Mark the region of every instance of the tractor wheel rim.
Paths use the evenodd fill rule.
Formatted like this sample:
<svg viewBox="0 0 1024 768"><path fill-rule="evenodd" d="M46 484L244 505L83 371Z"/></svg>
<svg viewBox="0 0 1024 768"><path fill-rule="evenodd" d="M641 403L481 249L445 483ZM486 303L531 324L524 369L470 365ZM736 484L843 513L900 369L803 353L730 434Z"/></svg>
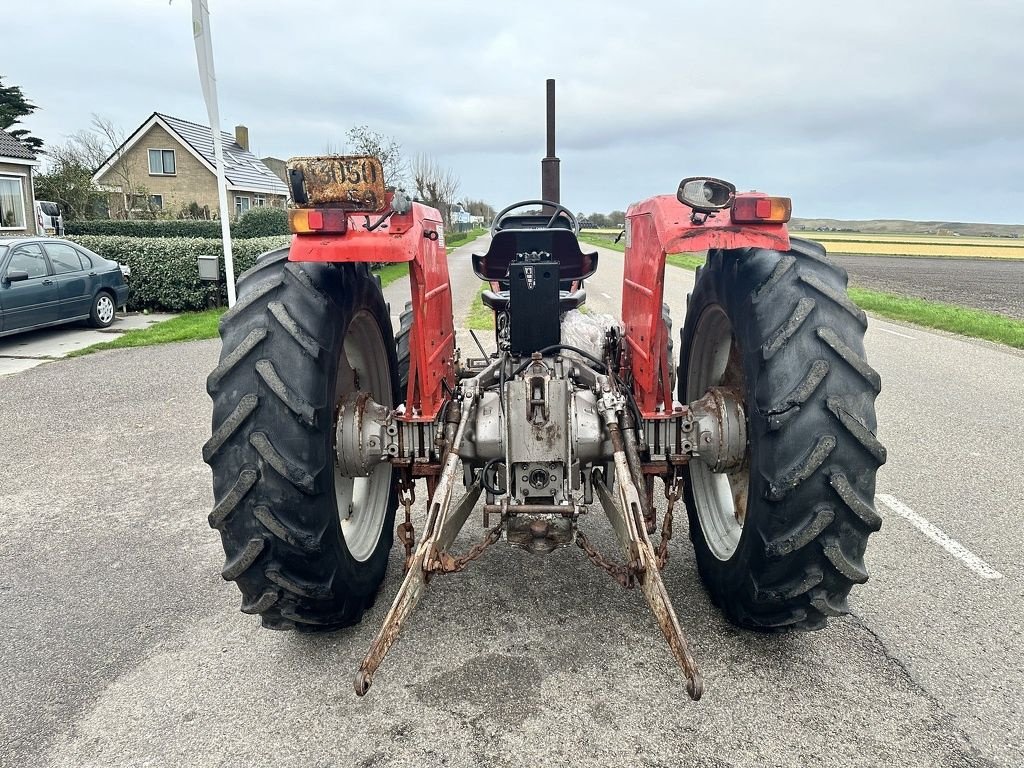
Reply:
<svg viewBox="0 0 1024 768"><path fill-rule="evenodd" d="M738 468L722 473L713 472L703 461L690 461L688 465L694 502L699 522L710 550L715 557L723 561L730 560L738 547L745 523L749 482L749 444L745 459ZM687 403L698 399L711 387L725 387L736 390L742 397L746 391L740 352L734 338L728 316L720 305L709 305L701 315L692 339L687 374Z"/></svg>
<svg viewBox="0 0 1024 768"><path fill-rule="evenodd" d="M343 475L336 460L334 466L335 492L342 533L351 556L360 563L368 560L376 550L384 524L392 483L392 467L386 462L377 467L366 477L350 477ZM337 426L338 404L343 396L359 391L368 392L376 402L393 406L389 360L382 333L376 319L366 310L357 313L350 322L339 355L338 373L335 391L335 422L331 431L334 436ZM336 455L336 445L332 445L332 455Z"/></svg>
<svg viewBox="0 0 1024 768"><path fill-rule="evenodd" d="M104 295L99 298L97 302L97 315L99 320L104 323L110 322L113 318L115 310L113 302L108 296Z"/></svg>

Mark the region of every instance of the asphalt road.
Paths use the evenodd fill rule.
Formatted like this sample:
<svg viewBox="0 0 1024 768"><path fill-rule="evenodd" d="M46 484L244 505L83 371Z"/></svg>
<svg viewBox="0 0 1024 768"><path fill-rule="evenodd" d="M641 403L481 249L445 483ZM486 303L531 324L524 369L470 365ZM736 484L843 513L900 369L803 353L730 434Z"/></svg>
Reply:
<svg viewBox="0 0 1024 768"><path fill-rule="evenodd" d="M849 271L851 283L865 288L970 307L1002 314L1024 320L1024 261L995 259L918 258L832 254L832 258Z"/></svg>
<svg viewBox="0 0 1024 768"><path fill-rule="evenodd" d="M209 432L210 405L203 383L219 352L216 341L127 350L56 362L0 379L0 443L4 448L5 481L0 488L0 692L0 766L474 766L478 765L687 766L1019 766L1024 748L1020 690L1024 690L1022 470L1024 447L1024 356L993 345L873 320L867 339L869 357L884 379L878 418L890 458L879 476L879 492L925 517L1002 576L984 578L889 508L879 506L886 523L871 539L866 559L873 577L851 597L854 614L815 634L769 637L733 630L712 608L699 583L683 524L679 523L665 580L703 671L708 689L701 703L689 703L678 671L639 593L624 591L573 548L538 557L498 544L464 574L436 579L363 700L352 695L351 678L400 581L400 556L396 548L381 600L357 628L317 638L260 630L257 619L238 613L239 594L218 576L224 559L218 537L205 523L213 496L200 449ZM622 256L605 251L601 272L587 284L593 311L616 313ZM476 288L464 247L451 256L456 304L466 307ZM692 273L670 268L665 283L678 324ZM598 518L584 522L597 546L612 552L610 527ZM481 531L469 525L459 541L468 547Z"/></svg>

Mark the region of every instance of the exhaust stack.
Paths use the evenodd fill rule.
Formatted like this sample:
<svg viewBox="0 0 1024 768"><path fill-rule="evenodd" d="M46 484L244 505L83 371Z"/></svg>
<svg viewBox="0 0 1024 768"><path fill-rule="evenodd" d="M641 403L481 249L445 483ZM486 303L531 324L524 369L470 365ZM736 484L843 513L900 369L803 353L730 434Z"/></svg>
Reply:
<svg viewBox="0 0 1024 768"><path fill-rule="evenodd" d="M547 155L542 160L542 185L541 198L556 203L560 202L560 160L555 154L555 79L546 79L546 115L547 137Z"/></svg>

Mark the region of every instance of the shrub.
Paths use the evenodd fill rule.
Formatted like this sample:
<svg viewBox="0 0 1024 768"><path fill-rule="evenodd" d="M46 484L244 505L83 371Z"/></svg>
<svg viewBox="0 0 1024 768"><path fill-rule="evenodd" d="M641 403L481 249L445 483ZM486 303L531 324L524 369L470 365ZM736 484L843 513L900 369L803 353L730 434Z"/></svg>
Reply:
<svg viewBox="0 0 1024 768"><path fill-rule="evenodd" d="M208 299L218 290L215 285L201 281L198 272L198 255L222 255L222 243L220 239L175 237L144 238L138 237L79 235L69 239L107 258L130 266L128 307L133 310L144 309L172 311L193 311L207 308ZM253 265L260 254L287 245L291 240L286 236L232 240L235 274L240 274ZM226 303L226 288L220 286L222 304Z"/></svg>
<svg viewBox="0 0 1024 768"><path fill-rule="evenodd" d="M265 237L289 234L288 215L286 209L268 206L253 207L242 215L232 228L233 237L246 238Z"/></svg>
<svg viewBox="0 0 1024 768"><path fill-rule="evenodd" d="M179 219L165 220L80 220L66 222L66 235L119 236L141 238L221 238L221 226L219 221Z"/></svg>

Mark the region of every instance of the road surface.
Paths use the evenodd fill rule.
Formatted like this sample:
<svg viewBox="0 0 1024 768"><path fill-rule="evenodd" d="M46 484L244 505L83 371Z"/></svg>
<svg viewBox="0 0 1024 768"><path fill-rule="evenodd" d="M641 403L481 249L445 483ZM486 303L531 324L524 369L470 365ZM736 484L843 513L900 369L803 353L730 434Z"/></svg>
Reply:
<svg viewBox="0 0 1024 768"><path fill-rule="evenodd" d="M4 447L5 482L0 487L0 656L0 766L510 766L1019 766L1024 746L1020 691L1024 689L1022 472L1024 442L1024 356L994 345L874 320L866 338L870 360L884 377L878 423L891 458L878 477L884 528L871 538L867 558L872 580L852 594L854 614L815 634L765 637L730 628L710 604L700 585L683 523L678 525L665 580L706 678L703 701L688 702L683 682L639 593L623 590L574 548L539 557L498 544L463 574L436 579L363 700L352 695L352 676L400 581L400 553L395 549L382 597L360 626L323 637L261 631L255 618L238 613L239 593L218 576L224 560L218 536L205 524L212 503L209 472L199 453L209 433L210 405L203 383L219 352L216 341L109 352L47 365L0 379L0 442ZM622 255L604 250L600 272L587 286L593 311L616 313ZM469 269L469 246L450 256L456 303L466 308L477 287ZM669 268L665 282L674 317L680 322L693 273ZM609 525L596 517L584 523L597 547L613 551ZM468 526L459 543L466 548L480 535L480 526ZM402 284L389 288L394 309Z"/></svg>

